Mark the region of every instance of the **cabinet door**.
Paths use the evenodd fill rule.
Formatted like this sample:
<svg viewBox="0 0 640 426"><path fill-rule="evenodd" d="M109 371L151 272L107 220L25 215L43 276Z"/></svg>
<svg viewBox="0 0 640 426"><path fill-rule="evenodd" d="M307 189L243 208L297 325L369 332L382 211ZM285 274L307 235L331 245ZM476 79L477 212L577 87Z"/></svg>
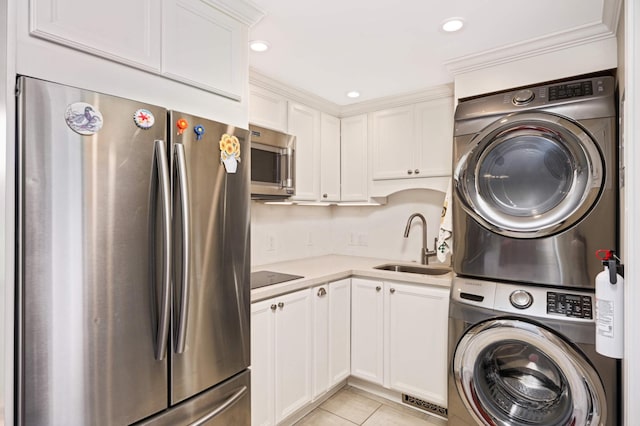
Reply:
<svg viewBox="0 0 640 426"><path fill-rule="evenodd" d="M306 404L311 401L312 386L311 363L312 346L311 337L311 308L310 289L300 291L275 298L278 306L275 318L275 365L275 396L276 424Z"/></svg>
<svg viewBox="0 0 640 426"><path fill-rule="evenodd" d="M385 369L388 373L385 379L385 386L446 407L447 397L447 333L449 289L387 282L385 286L385 310L386 314L385 325Z"/></svg>
<svg viewBox="0 0 640 426"><path fill-rule="evenodd" d="M141 0L137 1L121 0L82 2L75 0L32 0L30 3L31 35L46 39L116 61L156 72L160 71L161 39L161 9L155 0Z"/></svg>
<svg viewBox="0 0 640 426"><path fill-rule="evenodd" d="M368 138L367 133L368 122L366 114L341 119L341 201L367 201L368 197Z"/></svg>
<svg viewBox="0 0 640 426"><path fill-rule="evenodd" d="M249 98L249 119L250 123L260 126L283 132L287 132L287 101L284 97L259 87L251 86Z"/></svg>
<svg viewBox="0 0 640 426"><path fill-rule="evenodd" d="M251 394L252 426L268 426L274 424L275 412L275 399L273 393L275 378L275 341L274 330L276 311L276 303L273 299L251 304Z"/></svg>
<svg viewBox="0 0 640 426"><path fill-rule="evenodd" d="M313 316L312 324L313 328L313 358L312 362L313 376L313 392L312 396L314 400L328 390L329 386L329 346L330 342L329 329L329 307L330 303L329 294L329 285L327 284L311 288L311 293Z"/></svg>
<svg viewBox="0 0 640 426"><path fill-rule="evenodd" d="M351 347L351 279L344 279L329 284L328 341L328 359L329 387L330 387L347 378L350 374L351 369L350 365Z"/></svg>
<svg viewBox="0 0 640 426"><path fill-rule="evenodd" d="M321 115L321 140L320 149L321 153L320 160L320 187L321 201L340 201L340 186L341 180L340 161L341 151L340 146L341 142L340 133L340 122L339 118L323 113Z"/></svg>
<svg viewBox="0 0 640 426"><path fill-rule="evenodd" d="M371 114L372 121L371 125L372 151L372 176L374 180L385 179L392 179L412 177L414 173L415 155L415 143L414 110L412 105L377 111Z"/></svg>
<svg viewBox="0 0 640 426"><path fill-rule="evenodd" d="M319 168L320 142L320 112L306 106L294 103L289 103L288 113L289 125L288 133L296 136L295 180L296 190L295 200L317 201L319 193L320 172Z"/></svg>
<svg viewBox="0 0 640 426"><path fill-rule="evenodd" d="M248 29L246 25L234 19L217 9L207 2L199 0L164 0L162 71L165 76L238 100L242 95L247 75L246 65L248 58L246 46ZM129 6L120 9L121 15L126 15Z"/></svg>
<svg viewBox="0 0 640 426"><path fill-rule="evenodd" d="M381 282L353 277L352 282L351 355L351 375L382 385L383 381L383 295Z"/></svg>
<svg viewBox="0 0 640 426"><path fill-rule="evenodd" d="M418 176L424 177L445 176L450 176L452 172L453 121L453 98L448 97L420 103L415 105L417 150L416 154L419 161L415 167L419 172Z"/></svg>

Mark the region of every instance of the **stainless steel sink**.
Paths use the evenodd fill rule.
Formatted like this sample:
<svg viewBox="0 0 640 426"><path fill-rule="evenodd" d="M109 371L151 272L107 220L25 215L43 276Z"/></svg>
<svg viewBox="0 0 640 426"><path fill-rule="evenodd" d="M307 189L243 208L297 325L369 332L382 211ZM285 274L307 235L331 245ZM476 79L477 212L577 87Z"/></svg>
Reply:
<svg viewBox="0 0 640 426"><path fill-rule="evenodd" d="M413 273L427 275L443 275L451 271L451 268L441 267L435 267L423 265L390 264L384 264L373 267L375 268L373 269L401 272Z"/></svg>

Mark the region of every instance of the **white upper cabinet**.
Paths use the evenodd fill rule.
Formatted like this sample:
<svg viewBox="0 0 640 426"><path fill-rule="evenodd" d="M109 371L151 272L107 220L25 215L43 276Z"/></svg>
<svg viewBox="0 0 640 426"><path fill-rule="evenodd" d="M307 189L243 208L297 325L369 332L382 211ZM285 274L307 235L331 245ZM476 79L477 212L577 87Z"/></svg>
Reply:
<svg viewBox="0 0 640 426"><path fill-rule="evenodd" d="M148 70L160 71L161 43L161 8L156 0L141 0L137 1L119 0L84 2L73 0L30 0L30 33L35 36L66 45L87 52Z"/></svg>
<svg viewBox="0 0 640 426"><path fill-rule="evenodd" d="M164 0L163 28L164 32L162 62L162 72L165 76L235 99L240 99L247 75L246 60L247 27L214 7L209 1L199 0Z"/></svg>
<svg viewBox="0 0 640 426"><path fill-rule="evenodd" d="M340 168L341 152L341 148L340 119L322 112L321 116L320 173L320 201L341 201L341 172Z"/></svg>
<svg viewBox="0 0 640 426"><path fill-rule="evenodd" d="M258 20L262 13L251 4L243 0L145 0L133 1L117 0L80 2L76 0L31 0L29 6L30 35L150 72L236 100L240 99L245 90L248 70L248 54L246 46L249 25Z"/></svg>
<svg viewBox="0 0 640 426"><path fill-rule="evenodd" d="M417 167L415 151L416 147L414 121L414 106L404 106L378 111L371 113L372 125L371 141L373 158L372 169L374 180L381 179L392 179L411 177Z"/></svg>
<svg viewBox="0 0 640 426"><path fill-rule="evenodd" d="M296 193L293 199L297 200L314 201L318 200L320 185L320 171L319 167L320 147L321 116L320 112L305 105L289 102L288 113L288 133L296 136L295 179Z"/></svg>
<svg viewBox="0 0 640 426"><path fill-rule="evenodd" d="M414 168L414 176L429 177L450 176L452 171L453 121L454 109L452 96L415 104L415 131L417 146L416 158L419 162L418 167L420 174L416 176Z"/></svg>
<svg viewBox="0 0 640 426"><path fill-rule="evenodd" d="M349 117L341 119L341 201L367 201L368 197L368 165L367 161L368 155L368 121L366 114Z"/></svg>
<svg viewBox="0 0 640 426"><path fill-rule="evenodd" d="M256 86L250 86L249 103L249 113L250 123L256 125L287 133L287 112L288 106L287 99L282 96Z"/></svg>
<svg viewBox="0 0 640 426"><path fill-rule="evenodd" d="M410 179L447 176L451 176L451 153L453 141L453 97L445 97L410 105L383 110L371 113L372 180Z"/></svg>

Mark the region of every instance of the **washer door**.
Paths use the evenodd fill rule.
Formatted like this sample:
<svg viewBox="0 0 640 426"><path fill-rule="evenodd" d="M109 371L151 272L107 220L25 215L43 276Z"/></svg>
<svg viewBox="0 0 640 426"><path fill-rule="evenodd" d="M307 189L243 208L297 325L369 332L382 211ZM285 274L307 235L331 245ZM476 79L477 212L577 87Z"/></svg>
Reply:
<svg viewBox="0 0 640 426"><path fill-rule="evenodd" d="M478 323L467 331L459 341L453 356L453 377L462 400L470 413L479 424L490 425L530 426L535 425L598 425L606 419L606 403L603 385L596 371L581 353L554 332L541 325L520 319L502 318Z"/></svg>
<svg viewBox="0 0 640 426"><path fill-rule="evenodd" d="M505 117L491 124L471 140L468 151L459 159L454 175L456 192L466 212L485 228L502 235L518 238L533 238L554 234L571 226L581 219L597 201L604 179L604 164L601 154L592 138L577 124L563 117L547 113L517 113Z"/></svg>

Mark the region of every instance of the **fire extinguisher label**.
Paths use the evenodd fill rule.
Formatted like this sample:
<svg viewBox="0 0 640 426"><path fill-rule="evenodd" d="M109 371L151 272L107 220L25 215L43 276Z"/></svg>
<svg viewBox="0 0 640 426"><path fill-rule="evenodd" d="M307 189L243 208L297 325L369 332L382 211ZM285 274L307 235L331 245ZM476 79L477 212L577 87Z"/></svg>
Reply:
<svg viewBox="0 0 640 426"><path fill-rule="evenodd" d="M597 329L597 333L602 336L611 338L614 337L614 305L613 301L607 300L597 299L596 318Z"/></svg>

